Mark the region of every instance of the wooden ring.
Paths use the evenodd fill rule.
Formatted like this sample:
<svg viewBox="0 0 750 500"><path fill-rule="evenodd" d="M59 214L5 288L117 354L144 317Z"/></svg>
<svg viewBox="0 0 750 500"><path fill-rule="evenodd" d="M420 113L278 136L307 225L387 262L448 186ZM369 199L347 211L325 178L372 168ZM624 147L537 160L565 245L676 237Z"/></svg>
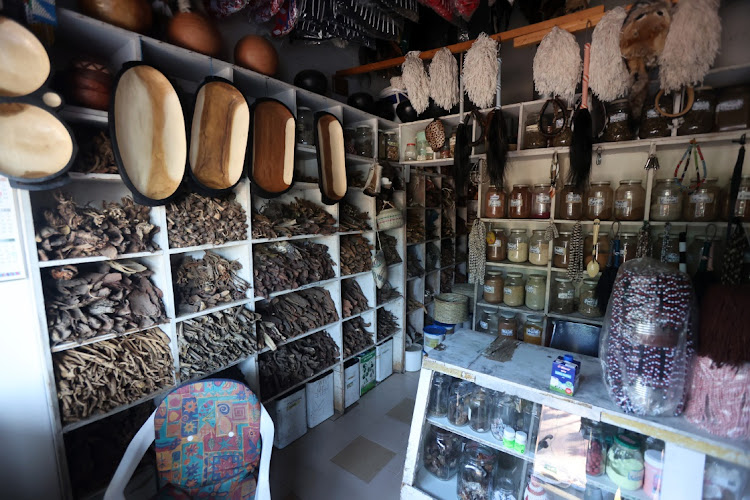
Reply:
<svg viewBox="0 0 750 500"><path fill-rule="evenodd" d="M660 89L655 98L655 108L661 115L665 117L672 118L680 117L684 115L691 110L694 103L695 98L694 93L694 88L690 86L686 88L686 92L688 99L687 103L683 110L677 113L668 113L662 109L659 103L660 99L664 94L664 90Z"/></svg>

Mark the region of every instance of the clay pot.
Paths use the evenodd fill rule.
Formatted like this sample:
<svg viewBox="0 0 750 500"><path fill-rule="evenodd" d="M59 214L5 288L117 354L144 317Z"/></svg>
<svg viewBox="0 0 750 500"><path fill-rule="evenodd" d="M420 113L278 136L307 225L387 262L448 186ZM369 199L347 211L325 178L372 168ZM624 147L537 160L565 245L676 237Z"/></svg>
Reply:
<svg viewBox="0 0 750 500"><path fill-rule="evenodd" d="M83 13L100 20L128 30L139 32L146 32L152 25L152 13L151 8L147 0L79 0L78 3Z"/></svg>
<svg viewBox="0 0 750 500"><path fill-rule="evenodd" d="M327 78L323 73L317 70L309 69L298 72L294 79L294 85L298 87L321 95L325 95L327 91Z"/></svg>
<svg viewBox="0 0 750 500"><path fill-rule="evenodd" d="M97 61L87 58L80 58L73 61L68 76L68 100L81 106L106 111L109 107L112 83L112 75L107 66Z"/></svg>
<svg viewBox="0 0 750 500"><path fill-rule="evenodd" d="M278 55L272 44L266 39L260 36L254 35L247 35L238 41L235 46L234 53L235 64L250 70L269 76L274 76L278 68Z"/></svg>
<svg viewBox="0 0 750 500"><path fill-rule="evenodd" d="M178 12L171 20L167 29L167 38L170 43L208 56L217 57L221 49L221 36L215 24L208 18L200 13L192 12Z"/></svg>

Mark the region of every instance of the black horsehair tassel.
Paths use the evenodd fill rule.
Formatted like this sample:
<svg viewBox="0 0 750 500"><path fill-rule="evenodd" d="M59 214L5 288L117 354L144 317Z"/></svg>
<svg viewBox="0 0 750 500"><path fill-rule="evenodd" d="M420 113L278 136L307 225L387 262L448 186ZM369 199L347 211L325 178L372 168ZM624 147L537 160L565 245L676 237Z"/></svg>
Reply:
<svg viewBox="0 0 750 500"><path fill-rule="evenodd" d="M487 171L491 184L499 188L504 187L505 173L507 161L508 145L507 130L504 116L501 109L497 108L490 112L489 125L486 136L487 164Z"/></svg>

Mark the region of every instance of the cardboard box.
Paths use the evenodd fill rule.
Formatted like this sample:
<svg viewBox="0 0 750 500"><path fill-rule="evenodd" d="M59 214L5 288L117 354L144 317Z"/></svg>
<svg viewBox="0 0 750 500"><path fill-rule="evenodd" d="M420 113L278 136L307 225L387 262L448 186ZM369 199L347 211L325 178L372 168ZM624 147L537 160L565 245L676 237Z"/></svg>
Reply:
<svg viewBox="0 0 750 500"><path fill-rule="evenodd" d="M389 339L388 341L384 342L376 347L376 381L379 382L383 381L393 373L393 339Z"/></svg>
<svg viewBox="0 0 750 500"><path fill-rule="evenodd" d="M333 373L329 372L306 384L307 427L312 428L316 426L332 416L334 413Z"/></svg>
<svg viewBox="0 0 750 500"><path fill-rule="evenodd" d="M344 370L344 385L345 383L344 397L345 407L348 407L357 402L360 397L360 361L358 358L354 358L346 363Z"/></svg>
<svg viewBox="0 0 750 500"><path fill-rule="evenodd" d="M277 448L282 449L307 433L306 390L303 388L295 392L266 406L268 412L274 422L275 431L274 440L274 444Z"/></svg>
<svg viewBox="0 0 750 500"><path fill-rule="evenodd" d="M360 381L360 395L363 395L376 386L376 352L374 348L368 351L359 355L360 367L359 373Z"/></svg>
<svg viewBox="0 0 750 500"><path fill-rule="evenodd" d="M578 384L578 380L581 369L581 365L580 361L575 360L572 355L567 355L557 357L553 362L550 383L550 390L566 395L571 396L574 394Z"/></svg>

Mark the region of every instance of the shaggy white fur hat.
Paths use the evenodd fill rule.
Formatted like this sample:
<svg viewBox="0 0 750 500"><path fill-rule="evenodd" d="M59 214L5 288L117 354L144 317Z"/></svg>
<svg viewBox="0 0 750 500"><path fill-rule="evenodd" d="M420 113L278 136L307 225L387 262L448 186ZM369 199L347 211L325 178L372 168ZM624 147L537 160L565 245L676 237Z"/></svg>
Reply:
<svg viewBox="0 0 750 500"><path fill-rule="evenodd" d="M411 104L417 113L420 114L426 110L429 104L430 87L428 77L425 71L422 59L419 58L420 51L411 51L405 56L405 60L402 66L402 82L407 91L408 97Z"/></svg>
<svg viewBox="0 0 750 500"><path fill-rule="evenodd" d="M465 91L471 101L481 109L491 107L494 103L496 92L498 67L497 52L497 42L482 32L465 55L462 69Z"/></svg>
<svg viewBox="0 0 750 500"><path fill-rule="evenodd" d="M701 82L713 63L719 51L721 30L721 22L718 12L719 0L681 0L677 6L665 42L664 48L659 58L661 88L666 92L675 91L683 87Z"/></svg>
<svg viewBox="0 0 750 500"><path fill-rule="evenodd" d="M593 30L590 54L590 75L589 84L592 91L601 100L605 102L611 102L626 95L630 86L631 77L621 53L620 46L620 34L627 12L623 7L616 7L605 14Z"/></svg>
<svg viewBox="0 0 750 500"><path fill-rule="evenodd" d="M553 27L551 31L542 39L533 61L533 76L536 90L544 97L558 96L569 103L573 102L576 87L581 78L582 70L582 60L579 46L574 36L570 33L557 27Z"/></svg>
<svg viewBox="0 0 750 500"><path fill-rule="evenodd" d="M434 57L429 67L430 95L437 105L446 110L453 108L459 101L459 92L458 65L455 58L448 48L442 47Z"/></svg>

